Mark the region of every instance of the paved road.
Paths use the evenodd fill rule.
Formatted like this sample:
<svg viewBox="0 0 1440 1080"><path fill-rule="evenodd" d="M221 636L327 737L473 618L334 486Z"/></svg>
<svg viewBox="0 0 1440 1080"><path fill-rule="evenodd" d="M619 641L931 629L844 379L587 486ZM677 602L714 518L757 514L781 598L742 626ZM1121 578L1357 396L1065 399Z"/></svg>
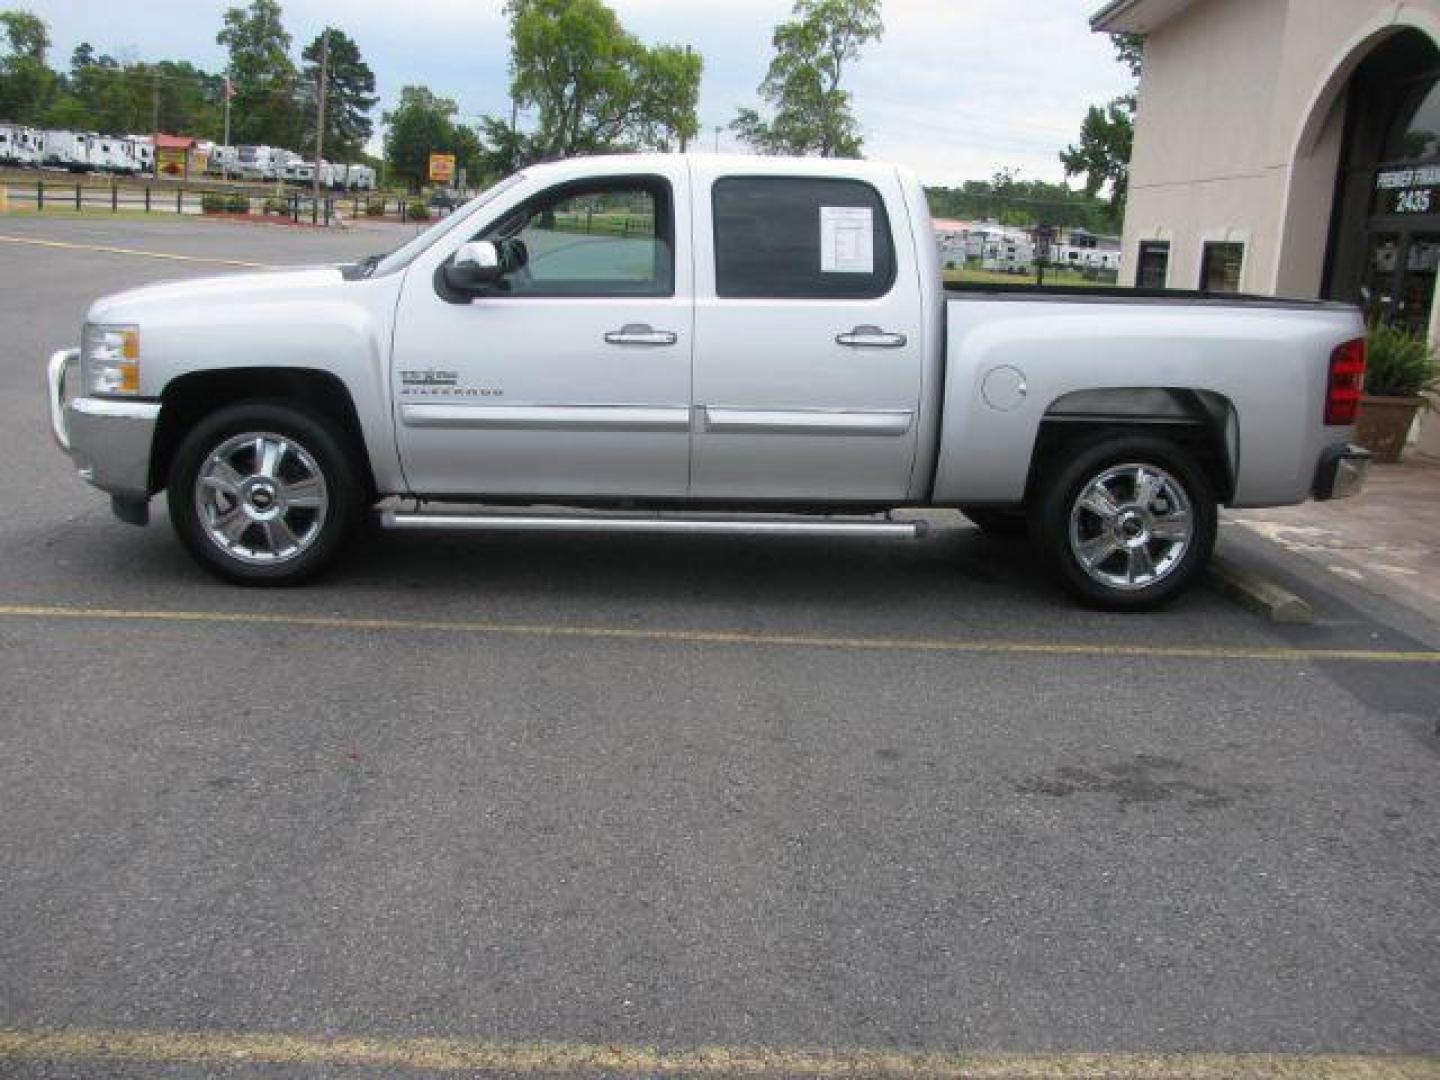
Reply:
<svg viewBox="0 0 1440 1080"><path fill-rule="evenodd" d="M1236 541L1235 556L1299 582L1322 616L1316 627L1274 628L1206 590L1154 617L1113 617L1077 610L1031 571L1022 551L952 522L924 543L375 535L324 585L290 592L230 590L195 569L170 537L163 513L144 531L116 523L48 442L38 384L42 356L75 338L87 301L106 289L225 268L89 250L0 243L0 455L14 476L0 535L0 1074L153 1076L148 1063L181 1061L195 1032L377 1037L501 1040L499 1065L521 1072L536 1042L612 1047L622 1072L662 1070L630 1047L810 1047L822 1052L1440 1052L1440 670L1437 628L1343 592L1260 540ZM376 236L202 224L0 220L0 235L266 263L310 262L372 251ZM98 1062L81 1035L101 1028L163 1032L124 1064ZM27 1036L60 1028L81 1031L30 1061L5 1059ZM276 1067L325 1070L339 1060L266 1042ZM250 1075L230 1047L208 1046L230 1075ZM561 1071L594 1075L592 1057Z"/></svg>

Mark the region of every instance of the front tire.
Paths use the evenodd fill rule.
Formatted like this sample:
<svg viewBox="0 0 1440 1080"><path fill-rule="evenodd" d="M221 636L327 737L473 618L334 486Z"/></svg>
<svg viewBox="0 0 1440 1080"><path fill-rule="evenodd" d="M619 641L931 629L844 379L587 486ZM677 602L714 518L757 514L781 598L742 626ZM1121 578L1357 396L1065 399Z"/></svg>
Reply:
<svg viewBox="0 0 1440 1080"><path fill-rule="evenodd" d="M1204 472L1183 449L1165 440L1146 436L1117 436L1094 443L1069 458L1042 482L1030 513L1031 533L1043 558L1064 585L1086 605L1105 610L1128 612L1158 609L1188 589L1203 571L1214 548L1218 518L1214 491Z"/></svg>
<svg viewBox="0 0 1440 1080"><path fill-rule="evenodd" d="M172 524L183 546L202 566L226 580L243 585L295 585L314 577L333 563L358 520L364 505L363 486L348 451L350 443L330 421L281 404L250 402L224 408L203 419L180 443L169 469L167 497Z"/></svg>

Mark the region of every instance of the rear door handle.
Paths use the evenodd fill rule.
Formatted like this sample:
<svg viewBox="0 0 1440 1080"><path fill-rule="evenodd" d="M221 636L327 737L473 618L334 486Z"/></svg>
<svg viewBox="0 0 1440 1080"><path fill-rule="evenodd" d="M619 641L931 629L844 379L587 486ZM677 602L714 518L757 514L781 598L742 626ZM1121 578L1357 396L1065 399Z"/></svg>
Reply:
<svg viewBox="0 0 1440 1080"><path fill-rule="evenodd" d="M851 347L872 348L897 348L905 346L908 340L905 334L888 332L876 326L867 324L858 326L850 331L837 334L835 340L838 344Z"/></svg>
<svg viewBox="0 0 1440 1080"><path fill-rule="evenodd" d="M678 337L675 332L653 329L649 324L639 323L632 323L623 325L618 331L605 332L604 339L607 343L617 345L667 346L676 344Z"/></svg>

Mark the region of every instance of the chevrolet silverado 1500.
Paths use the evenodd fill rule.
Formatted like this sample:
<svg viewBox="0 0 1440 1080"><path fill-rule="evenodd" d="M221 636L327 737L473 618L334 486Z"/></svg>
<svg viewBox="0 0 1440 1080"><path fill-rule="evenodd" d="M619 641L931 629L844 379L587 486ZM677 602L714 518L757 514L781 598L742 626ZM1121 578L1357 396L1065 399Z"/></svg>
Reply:
<svg viewBox="0 0 1440 1080"><path fill-rule="evenodd" d="M103 297L90 308L79 348L55 353L47 368L52 427L84 479L110 494L120 519L145 524L150 498L163 489L178 538L204 566L238 583L297 583L329 565L363 514L393 495L415 503L381 514L386 527L916 535L925 523L889 516L898 507L957 507L984 530L1028 533L1045 563L1085 602L1118 610L1156 607L1192 583L1212 552L1219 505L1254 507L1347 496L1362 484L1367 456L1349 443L1364 365L1363 326L1354 308L1330 303L1135 290L944 287L923 188L906 169L869 162L646 155L579 159L537 166L502 181L395 251L359 263L188 280Z"/></svg>

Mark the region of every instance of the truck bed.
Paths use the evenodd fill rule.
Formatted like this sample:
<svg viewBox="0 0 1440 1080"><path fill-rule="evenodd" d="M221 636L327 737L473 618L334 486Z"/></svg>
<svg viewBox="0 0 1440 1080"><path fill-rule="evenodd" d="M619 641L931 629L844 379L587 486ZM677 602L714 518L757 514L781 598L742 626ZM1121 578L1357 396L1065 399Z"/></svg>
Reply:
<svg viewBox="0 0 1440 1080"><path fill-rule="evenodd" d="M1028 283L963 282L945 284L944 291L946 300L984 299L989 300L1061 299L1068 301L1126 303L1152 302L1211 305L1346 311L1354 309L1354 305L1339 301L1269 296L1256 294L1207 292L1198 290L1152 289L1113 286L1039 285Z"/></svg>

